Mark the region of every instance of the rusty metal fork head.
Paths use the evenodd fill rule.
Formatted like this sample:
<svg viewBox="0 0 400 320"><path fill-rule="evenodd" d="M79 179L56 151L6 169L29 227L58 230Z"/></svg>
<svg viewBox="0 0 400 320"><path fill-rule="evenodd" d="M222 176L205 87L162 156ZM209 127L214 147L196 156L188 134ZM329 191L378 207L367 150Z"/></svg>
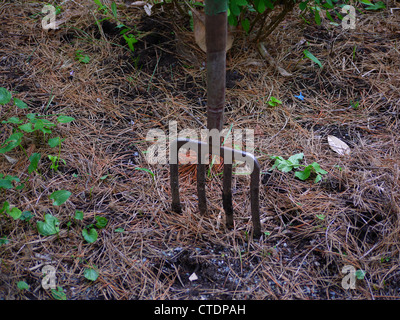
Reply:
<svg viewBox="0 0 400 320"><path fill-rule="evenodd" d="M172 209L174 212L181 213L182 209L180 200L179 189L178 158L178 152L181 147L190 148L190 150L197 150L198 159L197 166L197 181L198 203L199 210L202 215L207 215L207 208L205 184L205 167L204 156L211 150L213 154L218 154L222 156L224 160L223 183L223 193L222 197L224 210L226 215L226 226L231 229L234 223L233 218L232 193L231 187L232 179L232 160L237 159L245 160L249 164L252 169L251 175L250 190L251 209L253 228L253 237L258 239L261 235L261 226L259 214L259 187L260 167L258 161L252 154L227 147L219 147L219 150L214 149L206 142L188 139L177 139L171 143L170 150L170 181L172 200Z"/></svg>

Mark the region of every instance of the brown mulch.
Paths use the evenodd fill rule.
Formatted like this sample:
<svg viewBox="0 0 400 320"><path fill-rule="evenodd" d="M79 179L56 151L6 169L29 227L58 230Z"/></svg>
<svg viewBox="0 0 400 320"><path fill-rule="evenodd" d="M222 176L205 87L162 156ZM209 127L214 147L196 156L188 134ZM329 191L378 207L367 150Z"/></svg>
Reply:
<svg viewBox="0 0 400 320"><path fill-rule="evenodd" d="M169 170L167 164L148 165L145 153L152 144L145 138L150 129L161 128L167 135L170 121L177 121L179 130L186 128L198 129L206 120L205 54L194 43L188 21L174 12L155 11L151 17L145 15L142 8L127 8L120 3L117 10L122 22L138 31L139 37L133 53L128 51L113 21L102 22L101 32L95 22L99 16L92 1L66 2L63 17L72 16L57 30L44 31L41 27L41 3L7 2L0 5L1 24L0 29L0 84L29 105L28 111L0 105L0 121L32 112L49 115L64 114L75 118L75 122L57 125L52 134L64 138L60 156L67 164L60 163L59 171L51 170L47 155L56 153L41 137L27 136L23 143L24 149L43 154L38 172L27 174L29 162L21 148L6 154L19 161L12 163L0 154L0 173L17 176L26 184L22 190L0 190L0 208L5 201L35 215L29 222L15 220L4 214L0 216L0 237L10 241L0 246L0 299L53 299L51 292L42 288L42 267L49 263L56 268L57 285L62 287L68 299L398 299L400 295L400 185L399 176L400 154L399 134L400 78L400 10L389 11L397 3L386 0L387 10L357 14L356 30L344 31L340 26L307 24L293 10L266 42L269 52L292 77L283 77L261 57L255 45L239 32L227 57L227 95L225 127L255 129L255 151L264 175L272 166L271 155L287 158L296 153L304 153L303 165L318 162L327 173L321 182L301 181L291 172L285 173L275 170L263 178L260 200L263 235L260 240L252 239L248 176L234 176L233 187L235 222L234 230L225 230L221 196L221 166L214 168L207 181L208 217L199 216L194 169L187 166L181 168L181 196L184 207L182 214L172 212L170 206ZM60 220L60 234L46 237L39 234L35 224L48 212ZM95 216L107 217L108 223L94 243L86 243L81 234L83 227L95 223ZM356 290L342 288L343 268L346 264L365 272L364 278L356 280ZM327 135L335 136L350 145L351 155L339 156L327 144ZM55 208L47 196L60 188L73 193L64 205ZM95 266L100 274L93 283L84 277L84 269ZM306 48L324 64L322 69L302 56ZM10 124L1 124L0 143L4 142L13 130ZM74 58L77 49L90 56L90 63L84 64ZM272 95L281 100L283 104L271 108L266 103ZM18 280L30 284L30 291L17 289ZM75 210L84 211L84 221L74 220ZM199 278L192 282L188 279L193 272ZM301 92L305 100L296 98Z"/></svg>

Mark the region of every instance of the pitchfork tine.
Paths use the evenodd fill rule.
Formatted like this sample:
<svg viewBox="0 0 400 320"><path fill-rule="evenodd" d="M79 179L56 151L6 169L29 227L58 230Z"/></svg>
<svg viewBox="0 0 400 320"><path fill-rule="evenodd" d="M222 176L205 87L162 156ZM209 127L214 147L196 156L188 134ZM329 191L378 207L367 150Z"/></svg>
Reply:
<svg viewBox="0 0 400 320"><path fill-rule="evenodd" d="M220 154L224 159L227 154L232 159L239 157L246 158L247 163L252 162L253 170L251 174L250 191L251 209L254 237L258 239L261 235L261 226L259 214L259 185L260 167L258 161L252 154L234 149L224 147L220 147ZM192 150L198 150L198 158L200 164L197 165L197 173L201 173L197 177L197 186L199 201L198 205L201 214L205 214L207 210L205 191L205 165L200 162L202 160L200 156L202 150L209 150L209 146L205 142L187 139L177 139L171 143L172 160L177 160L179 149L183 146L190 148ZM232 194L231 188L232 174L232 164L224 164L223 193L223 205L226 216L226 225L229 229L233 227L233 217ZM170 164L172 204L172 210L181 214L181 206L179 194L179 177L177 161L171 161Z"/></svg>

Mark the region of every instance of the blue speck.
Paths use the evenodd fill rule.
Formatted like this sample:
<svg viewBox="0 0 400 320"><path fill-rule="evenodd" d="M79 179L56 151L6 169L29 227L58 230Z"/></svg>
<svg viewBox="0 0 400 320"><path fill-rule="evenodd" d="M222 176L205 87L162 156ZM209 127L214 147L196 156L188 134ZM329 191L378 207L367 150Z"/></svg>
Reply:
<svg viewBox="0 0 400 320"><path fill-rule="evenodd" d="M302 101L304 100L304 97L300 91L300 94L298 96L294 96L297 98Z"/></svg>

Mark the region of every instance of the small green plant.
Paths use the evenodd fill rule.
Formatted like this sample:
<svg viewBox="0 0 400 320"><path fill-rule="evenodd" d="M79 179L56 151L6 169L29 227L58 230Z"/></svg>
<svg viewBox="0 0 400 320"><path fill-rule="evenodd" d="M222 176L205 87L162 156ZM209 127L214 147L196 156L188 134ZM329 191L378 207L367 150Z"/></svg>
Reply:
<svg viewBox="0 0 400 320"><path fill-rule="evenodd" d="M281 105L282 103L281 101L273 96L271 96L267 103L268 103L269 106L276 107L277 105Z"/></svg>
<svg viewBox="0 0 400 320"><path fill-rule="evenodd" d="M105 228L108 222L108 219L104 217L98 216L96 216L95 219L97 221L95 225L98 229L100 229Z"/></svg>
<svg viewBox="0 0 400 320"><path fill-rule="evenodd" d="M381 9L385 9L386 7L385 3L383 1L379 1L375 3L370 2L372 1L366 0L358 0L362 3L366 5L367 5L366 10L376 11Z"/></svg>
<svg viewBox="0 0 400 320"><path fill-rule="evenodd" d="M145 168L136 167L135 170L143 171L149 173L151 176L154 182L155 178L155 174L149 169Z"/></svg>
<svg viewBox="0 0 400 320"><path fill-rule="evenodd" d="M54 192L49 196L49 199L53 200L53 205L55 206L59 206L66 202L71 195L71 192L70 192L66 190L58 190Z"/></svg>
<svg viewBox="0 0 400 320"><path fill-rule="evenodd" d="M52 169L56 171L57 171L59 166L59 161L61 160L65 165L66 163L66 162L63 158L62 160L59 156L55 156L49 155L48 156L49 159L52 163L50 167Z"/></svg>
<svg viewBox="0 0 400 320"><path fill-rule="evenodd" d="M39 233L44 236L48 236L56 234L58 234L60 230L59 226L60 222L57 218L50 214L45 214L44 221L38 221L37 224L37 228Z"/></svg>
<svg viewBox="0 0 400 320"><path fill-rule="evenodd" d="M89 280L92 281L96 281L99 275L98 271L97 266L93 265L93 267L91 268L85 268L84 273L84 277Z"/></svg>
<svg viewBox="0 0 400 320"><path fill-rule="evenodd" d="M24 281L19 281L17 284L18 289L22 290L21 291L25 290L29 290L30 286Z"/></svg>
<svg viewBox="0 0 400 320"><path fill-rule="evenodd" d="M9 243L9 240L4 236L0 238L0 246L3 245L5 245Z"/></svg>
<svg viewBox="0 0 400 320"><path fill-rule="evenodd" d="M88 226L82 230L82 235L85 240L89 243L92 243L96 241L98 237L98 234L96 230L91 225L89 226Z"/></svg>
<svg viewBox="0 0 400 320"><path fill-rule="evenodd" d="M359 106L360 102L361 101L355 101L351 100L350 102L350 106L355 110L357 110Z"/></svg>
<svg viewBox="0 0 400 320"><path fill-rule="evenodd" d="M4 174L0 173L0 190L1 188L6 189L10 189L14 188L13 180L14 181L18 183L20 182L20 179L18 177L9 175L4 176ZM18 190L22 188L23 186L23 184L19 184L16 188Z"/></svg>
<svg viewBox="0 0 400 320"><path fill-rule="evenodd" d="M138 39L132 34L122 34L122 35L126 42L129 48L133 53L134 51L134 44L138 42Z"/></svg>
<svg viewBox="0 0 400 320"><path fill-rule="evenodd" d="M364 270L360 269L358 269L357 271L356 269L355 276L358 280L363 280L365 276L366 272Z"/></svg>
<svg viewBox="0 0 400 320"><path fill-rule="evenodd" d="M304 53L304 57L309 59L317 64L321 69L323 68L322 64L311 52L306 49L302 52Z"/></svg>
<svg viewBox="0 0 400 320"><path fill-rule="evenodd" d="M2 121L3 124L8 124L14 127L13 132L3 143L0 147L0 153L5 153L9 152L15 148L20 147L26 155L26 151L22 146L23 139L26 134L37 132L42 132L45 139L46 135L52 134L52 128L56 127L57 123L62 124L68 123L74 121L75 118L63 115L58 115L55 123L45 119L47 116L40 115L37 113L29 113L25 116L25 120L18 117L14 116ZM34 153L29 157L30 165L27 170L29 174L36 171L41 157L41 153ZM59 147L59 153L57 161L53 168L58 168L58 162L61 149L61 143L66 139L62 139L59 137L55 137L48 140L49 147ZM10 102L12 98L11 92L4 88L0 88L0 105L4 105ZM15 98L14 97L13 102L18 108L26 109L27 105L19 99Z"/></svg>
<svg viewBox="0 0 400 320"><path fill-rule="evenodd" d="M87 54L82 54L83 51L81 50L76 50L75 55L75 59L82 63L86 64L90 62L90 56L86 55Z"/></svg>
<svg viewBox="0 0 400 320"><path fill-rule="evenodd" d="M327 171L321 169L319 164L315 162L307 166L298 163L303 159L304 155L303 153L299 153L290 157L286 160L280 156L271 156L270 158L275 160L275 162L271 169L272 170L276 168L283 172L289 172L295 169L302 167L304 169L295 172L295 177L296 177L303 181L308 179L312 173L316 175L314 182L317 183L322 179L322 175L327 174Z"/></svg>
<svg viewBox="0 0 400 320"><path fill-rule="evenodd" d="M57 288L55 289L51 289L52 295L54 299L59 300L67 300L66 294L61 286L57 286Z"/></svg>
<svg viewBox="0 0 400 320"><path fill-rule="evenodd" d="M105 17L99 20L95 19L99 29L101 28L100 23L105 20L114 20L117 24L117 29L121 29L120 34L124 39L130 51L134 53L135 47L134 49L134 44L138 42L138 37L133 34L134 30L119 21L117 11L117 7L114 1L111 4L111 10L99 0L93 0L97 7L97 11L101 13Z"/></svg>
<svg viewBox="0 0 400 320"><path fill-rule="evenodd" d="M82 231L82 235L85 240L89 243L92 243L96 241L98 237L98 233L96 229L100 229L105 228L108 222L108 219L104 217L98 216L95 217L96 223L95 225L91 224L87 225Z"/></svg>

